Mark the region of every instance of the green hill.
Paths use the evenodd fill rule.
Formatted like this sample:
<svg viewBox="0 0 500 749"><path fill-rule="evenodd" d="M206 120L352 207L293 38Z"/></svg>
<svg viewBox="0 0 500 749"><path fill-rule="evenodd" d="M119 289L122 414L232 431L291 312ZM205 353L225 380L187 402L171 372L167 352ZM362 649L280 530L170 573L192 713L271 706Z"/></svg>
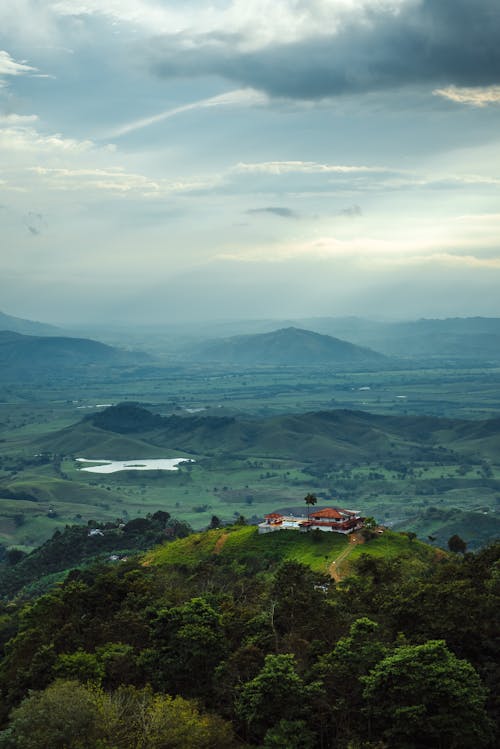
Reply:
<svg viewBox="0 0 500 749"><path fill-rule="evenodd" d="M230 527L197 533L158 548L146 554L144 561L145 565L176 566L186 570L194 570L211 560L218 559L221 564L235 564L261 570L271 569L285 561L294 561L308 566L315 572L332 573L332 563L339 562L339 574L345 575L350 568L350 563L364 554L378 558L406 560L415 566L430 562L435 556L436 550L403 534L388 531L364 543L352 543L353 538L341 534L316 532L305 534L292 530L275 532L270 534L259 534L256 526Z"/></svg>
<svg viewBox="0 0 500 749"><path fill-rule="evenodd" d="M500 419L473 422L425 416L387 416L347 410L335 410L252 419L230 416L220 417L202 414L162 417L134 404L123 403L88 416L84 422L68 428L50 438L44 445L72 445L76 442L80 451L84 434L89 440L89 425L96 449L108 439L110 434L120 435L125 442L132 438L159 447L166 447L191 453L259 455L306 460L330 459L334 461L375 460L389 457L414 460L442 459L442 449L451 450L464 456L494 455L500 445Z"/></svg>
<svg viewBox="0 0 500 749"><path fill-rule="evenodd" d="M86 374L93 367L119 367L136 365L148 359L146 355L117 349L94 340L79 338L25 335L16 332L0 330L0 378L4 380L22 380L35 381L41 376L71 373L82 376L82 368L86 368Z"/></svg>
<svg viewBox="0 0 500 749"><path fill-rule="evenodd" d="M404 529L416 533L421 538L431 538L435 544L443 548L447 548L448 539L454 535L458 535L465 541L468 550L477 550L495 538L500 538L500 515L489 512L468 512L455 507L444 509L429 507L423 512L413 518L407 519L404 523Z"/></svg>
<svg viewBox="0 0 500 749"><path fill-rule="evenodd" d="M267 333L239 336L216 340L201 345L191 351L193 358L203 361L208 361L234 365L267 365L306 366L329 365L343 369L348 368L379 368L387 365L388 361L386 357L376 352L330 336L294 327L289 327Z"/></svg>

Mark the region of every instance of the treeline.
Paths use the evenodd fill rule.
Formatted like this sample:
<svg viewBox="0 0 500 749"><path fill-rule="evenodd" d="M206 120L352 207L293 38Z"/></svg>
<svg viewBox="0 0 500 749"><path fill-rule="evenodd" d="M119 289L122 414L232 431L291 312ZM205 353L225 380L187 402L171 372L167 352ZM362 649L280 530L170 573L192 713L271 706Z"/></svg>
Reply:
<svg viewBox="0 0 500 749"><path fill-rule="evenodd" d="M216 554L193 567L143 565L140 559L73 571L63 584L35 601L16 609L7 604L0 616L2 652L0 676L2 730L0 744L3 749L203 749L245 746L286 749L480 749L496 747L500 686L498 615L500 608L500 547L499 543L475 554L445 555L424 567L362 555L351 576L338 584L298 563L287 561L276 565L267 558L245 561Z"/></svg>

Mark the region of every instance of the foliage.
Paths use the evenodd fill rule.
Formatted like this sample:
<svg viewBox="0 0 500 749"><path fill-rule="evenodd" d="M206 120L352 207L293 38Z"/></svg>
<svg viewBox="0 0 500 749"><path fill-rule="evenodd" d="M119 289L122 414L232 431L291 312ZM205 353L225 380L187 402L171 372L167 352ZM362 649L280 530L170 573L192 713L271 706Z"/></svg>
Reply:
<svg viewBox="0 0 500 749"><path fill-rule="evenodd" d="M375 735L384 737L387 746L396 749L413 749L434 746L445 746L451 749L478 749L489 745L492 737L490 723L485 710L485 691L477 674L469 663L458 659L446 647L444 641L429 641L422 645L408 645L397 648L394 653L381 660L368 675L361 678L365 686L363 696L366 702L366 709Z"/></svg>
<svg viewBox="0 0 500 749"><path fill-rule="evenodd" d="M91 685L86 686L70 681L57 681L42 692L32 694L13 712L9 728L0 734L0 747L7 749L94 749L186 749L232 749L237 745L230 725L217 716L201 712L194 702L178 697L155 694L149 689L137 690L127 686L109 694Z"/></svg>
<svg viewBox="0 0 500 749"><path fill-rule="evenodd" d="M329 533L315 543L308 534L287 532L258 536L252 526L225 527L164 544L158 551L118 564L99 564L70 572L66 580L36 600L0 605L0 747L36 749L51 746L72 749L138 749L171 747L238 747L243 737L250 746L312 749L381 746L392 749L494 747L492 723L499 716L500 656L497 619L500 602L500 543L475 554L441 554L404 535L388 533L359 547ZM353 546L350 575L336 583L323 573L329 560ZM64 716L74 706L71 719Z"/></svg>

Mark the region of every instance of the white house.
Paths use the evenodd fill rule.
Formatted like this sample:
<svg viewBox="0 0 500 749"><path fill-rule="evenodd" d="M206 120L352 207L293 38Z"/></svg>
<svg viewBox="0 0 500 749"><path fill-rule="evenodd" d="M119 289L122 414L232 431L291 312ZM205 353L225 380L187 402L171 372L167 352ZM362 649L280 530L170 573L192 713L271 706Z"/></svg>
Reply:
<svg viewBox="0 0 500 749"><path fill-rule="evenodd" d="M358 511L339 508L324 508L319 510L315 510L310 513L309 518L305 516L284 515L280 513L271 513L264 516L264 521L257 526L259 534L289 529L305 532L312 530L317 530L347 534L359 529L363 526L363 519Z"/></svg>

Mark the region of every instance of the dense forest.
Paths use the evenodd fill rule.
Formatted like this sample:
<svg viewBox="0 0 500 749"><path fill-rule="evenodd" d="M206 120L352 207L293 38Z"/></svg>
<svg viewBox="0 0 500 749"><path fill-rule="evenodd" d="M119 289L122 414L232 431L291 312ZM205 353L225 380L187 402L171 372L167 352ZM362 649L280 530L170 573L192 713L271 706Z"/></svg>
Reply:
<svg viewBox="0 0 500 749"><path fill-rule="evenodd" d="M268 554L239 554L237 542L242 526L224 528L223 539L233 539L232 554L217 553L222 542L215 543L213 554L198 553L216 529L164 544L157 553L80 567L47 593L31 600L4 602L0 617L2 749L140 749L252 747L303 749L425 749L476 749L495 746L500 680L498 626L500 587L500 543L473 554L433 553L413 559L362 554L339 582L301 563ZM311 533L311 547L324 541ZM164 556L167 547L176 553Z"/></svg>

